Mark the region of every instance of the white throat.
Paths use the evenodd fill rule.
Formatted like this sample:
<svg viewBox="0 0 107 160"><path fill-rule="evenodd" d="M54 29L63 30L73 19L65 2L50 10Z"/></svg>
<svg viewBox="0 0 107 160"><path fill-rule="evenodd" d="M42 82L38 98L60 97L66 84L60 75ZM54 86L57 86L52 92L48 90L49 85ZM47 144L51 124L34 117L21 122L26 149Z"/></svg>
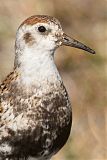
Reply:
<svg viewBox="0 0 107 160"><path fill-rule="evenodd" d="M28 85L32 85L43 86L43 85L48 83L52 84L53 83L58 83L56 82L61 81L61 78L59 74L55 64L54 61L53 52L55 51L45 51L42 49L39 50L32 47L30 48L26 47L28 48L25 48L22 54L19 58L20 66L18 69L21 75L21 79L23 84Z"/></svg>

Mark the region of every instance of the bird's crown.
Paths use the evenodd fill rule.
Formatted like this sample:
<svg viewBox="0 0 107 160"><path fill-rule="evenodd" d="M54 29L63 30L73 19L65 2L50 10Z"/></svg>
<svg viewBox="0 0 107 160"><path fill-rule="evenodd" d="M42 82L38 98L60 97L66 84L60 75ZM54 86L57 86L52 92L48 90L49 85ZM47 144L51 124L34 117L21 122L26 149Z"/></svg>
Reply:
<svg viewBox="0 0 107 160"><path fill-rule="evenodd" d="M49 16L45 15L34 15L28 18L24 21L22 23L19 28L23 25L33 25L39 23L53 23L59 26L60 29L61 27L61 25L59 21L54 17Z"/></svg>

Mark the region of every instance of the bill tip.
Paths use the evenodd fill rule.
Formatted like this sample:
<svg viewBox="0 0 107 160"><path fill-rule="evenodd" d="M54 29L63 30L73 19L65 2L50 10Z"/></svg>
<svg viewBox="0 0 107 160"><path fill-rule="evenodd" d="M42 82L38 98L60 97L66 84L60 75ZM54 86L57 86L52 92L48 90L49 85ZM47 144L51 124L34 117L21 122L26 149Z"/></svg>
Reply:
<svg viewBox="0 0 107 160"><path fill-rule="evenodd" d="M91 52L92 54L96 54L96 53L93 49Z"/></svg>

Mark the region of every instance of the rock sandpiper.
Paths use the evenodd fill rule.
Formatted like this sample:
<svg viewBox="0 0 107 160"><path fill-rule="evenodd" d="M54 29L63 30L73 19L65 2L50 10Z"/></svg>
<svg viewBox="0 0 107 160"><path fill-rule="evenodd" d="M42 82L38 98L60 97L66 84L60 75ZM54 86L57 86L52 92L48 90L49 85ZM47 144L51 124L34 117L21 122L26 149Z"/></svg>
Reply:
<svg viewBox="0 0 107 160"><path fill-rule="evenodd" d="M70 103L68 94L54 62L54 53L56 49L60 46L64 45L77 48L82 49L93 54L96 53L91 49L80 42L66 35L62 29L59 21L55 18L49 16L41 15L34 15L25 20L19 27L16 34L15 53L14 69L12 73L9 74L0 86L0 160L27 160L31 158L38 160L50 160L52 156L58 152L62 148L66 142L69 136L71 128L72 120L72 111Z"/></svg>

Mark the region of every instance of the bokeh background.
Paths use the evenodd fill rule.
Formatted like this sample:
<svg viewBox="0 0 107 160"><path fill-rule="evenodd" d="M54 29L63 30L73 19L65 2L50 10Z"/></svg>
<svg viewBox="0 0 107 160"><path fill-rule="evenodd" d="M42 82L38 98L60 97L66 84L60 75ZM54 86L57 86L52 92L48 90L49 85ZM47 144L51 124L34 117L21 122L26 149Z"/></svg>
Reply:
<svg viewBox="0 0 107 160"><path fill-rule="evenodd" d="M52 160L107 160L107 94L107 44L107 0L5 0L0 0L0 81L2 81L9 72L12 71L14 58L14 48L15 34L18 27L23 20L32 15L37 14L45 14L49 15L54 16L59 19L62 25L64 30L67 34L80 41L85 43L96 51L96 55L92 55L84 51L77 49L67 47L63 47L57 50L57 53L55 57L57 66L64 81L66 87L70 96L72 102L73 118L73 124L70 138L66 145Z"/></svg>

